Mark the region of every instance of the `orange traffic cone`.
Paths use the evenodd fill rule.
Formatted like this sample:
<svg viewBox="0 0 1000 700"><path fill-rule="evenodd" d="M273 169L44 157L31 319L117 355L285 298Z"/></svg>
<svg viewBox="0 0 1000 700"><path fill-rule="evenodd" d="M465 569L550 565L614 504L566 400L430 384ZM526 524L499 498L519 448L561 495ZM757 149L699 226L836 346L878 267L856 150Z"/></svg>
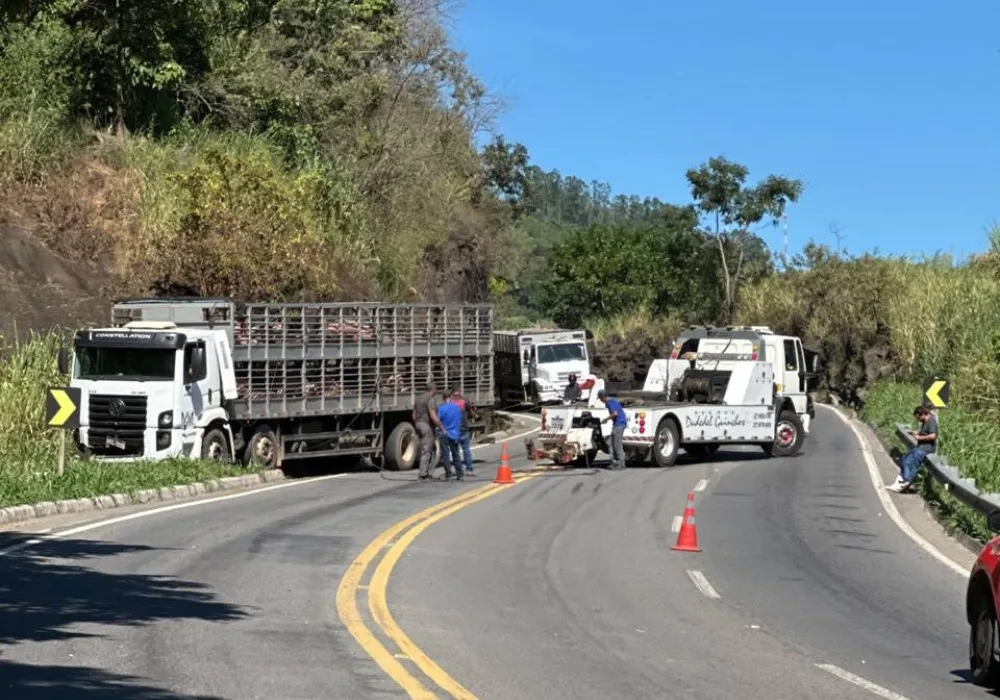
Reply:
<svg viewBox="0 0 1000 700"><path fill-rule="evenodd" d="M496 477L493 482L497 484L511 484L515 483L512 476L507 449L507 444L505 440L502 444L501 455L501 463L497 471Z"/></svg>
<svg viewBox="0 0 1000 700"><path fill-rule="evenodd" d="M698 546L693 492L689 492L681 526L676 544L671 548L676 551L695 552L700 552L701 548Z"/></svg>

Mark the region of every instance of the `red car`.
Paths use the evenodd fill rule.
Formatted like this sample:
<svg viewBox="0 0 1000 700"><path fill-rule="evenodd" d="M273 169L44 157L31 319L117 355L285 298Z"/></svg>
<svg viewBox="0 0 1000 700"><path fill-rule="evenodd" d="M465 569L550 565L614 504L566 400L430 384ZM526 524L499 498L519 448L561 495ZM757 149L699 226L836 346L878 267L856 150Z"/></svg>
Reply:
<svg viewBox="0 0 1000 700"><path fill-rule="evenodd" d="M970 625L970 664L973 682L977 685L1000 689L1000 635L998 631L998 609L1000 605L1000 532L1000 510L994 510L986 517L989 531L999 534L986 544L978 556L971 570L967 591L967 618Z"/></svg>

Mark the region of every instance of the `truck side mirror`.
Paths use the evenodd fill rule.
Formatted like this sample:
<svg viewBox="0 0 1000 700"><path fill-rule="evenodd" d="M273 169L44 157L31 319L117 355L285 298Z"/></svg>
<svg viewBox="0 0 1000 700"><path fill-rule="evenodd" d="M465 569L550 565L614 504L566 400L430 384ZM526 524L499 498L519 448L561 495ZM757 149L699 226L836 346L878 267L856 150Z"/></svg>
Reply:
<svg viewBox="0 0 1000 700"><path fill-rule="evenodd" d="M58 351L58 357L57 361L58 365L58 370L61 374L65 375L69 374L69 355L66 347L61 345Z"/></svg>
<svg viewBox="0 0 1000 700"><path fill-rule="evenodd" d="M202 347L195 347L192 353L191 364L192 379L203 376L205 372L205 366L206 362L205 349Z"/></svg>

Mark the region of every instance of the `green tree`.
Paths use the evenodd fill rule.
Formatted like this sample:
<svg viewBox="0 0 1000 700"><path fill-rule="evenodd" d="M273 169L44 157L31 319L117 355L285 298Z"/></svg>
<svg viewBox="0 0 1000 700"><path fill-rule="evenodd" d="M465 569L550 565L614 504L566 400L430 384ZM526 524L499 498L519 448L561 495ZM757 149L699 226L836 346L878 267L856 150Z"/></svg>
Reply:
<svg viewBox="0 0 1000 700"><path fill-rule="evenodd" d="M515 220L531 212L532 201L530 183L526 170L529 165L529 155L526 147L519 143L508 144L501 134L483 149L482 156L484 167L484 184L492 194L509 204Z"/></svg>
<svg viewBox="0 0 1000 700"><path fill-rule="evenodd" d="M605 318L644 306L659 314L673 313L690 317L702 317L712 305L711 294L705 294L704 281L712 278L712 270L706 268L706 238L697 229L697 216L691 207L674 207L667 210L657 224L648 226L596 225L570 234L552 250L541 287L543 301L550 315L557 323L570 326L578 325L588 318Z"/></svg>
<svg viewBox="0 0 1000 700"><path fill-rule="evenodd" d="M53 38L55 25L63 26L71 38L72 51L64 56L71 71L60 71L61 66L50 67L72 82L74 100L70 108L75 116L88 118L97 126L131 130L153 128L164 130L173 126L183 113L177 97L185 84L197 81L210 70L208 43L211 33L206 3L195 0L175 0L171 2L123 2L119 0L49 0L12 4L3 11L4 34L21 30Z"/></svg>
<svg viewBox="0 0 1000 700"><path fill-rule="evenodd" d="M749 168L721 157L712 158L697 168L689 169L686 174L697 209L702 214L715 221L709 231L717 247L722 275L722 289L725 303L724 310L724 322L735 322L739 316L739 292L741 284L756 275L766 274L770 266L762 257L767 248L750 229L767 217L776 226L789 202L797 202L804 188L802 181L771 174L756 185L746 186Z"/></svg>

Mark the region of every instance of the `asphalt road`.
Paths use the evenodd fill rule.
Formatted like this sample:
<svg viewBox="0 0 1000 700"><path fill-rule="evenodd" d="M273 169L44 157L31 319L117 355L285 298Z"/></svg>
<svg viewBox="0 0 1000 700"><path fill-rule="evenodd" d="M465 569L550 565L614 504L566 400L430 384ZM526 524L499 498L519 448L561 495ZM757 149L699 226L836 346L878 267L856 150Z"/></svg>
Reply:
<svg viewBox="0 0 1000 700"><path fill-rule="evenodd" d="M510 487L485 486L496 472L497 449L481 450L478 482L416 484L414 475L353 474L158 512L135 508L121 520L0 556L0 696L16 699L403 698L402 685L418 698L420 686L441 697L534 698L862 699L927 700L991 697L964 681L967 642L962 579L920 550L881 510L852 432L834 417L821 412L805 452L798 458L766 460L753 451L721 452L710 462L623 471L534 472ZM700 554L673 552L674 522L695 489ZM461 493L471 498L369 546L386 528L419 511ZM0 553L25 536L0 532ZM512 441L512 464L524 467L521 441Z"/></svg>

